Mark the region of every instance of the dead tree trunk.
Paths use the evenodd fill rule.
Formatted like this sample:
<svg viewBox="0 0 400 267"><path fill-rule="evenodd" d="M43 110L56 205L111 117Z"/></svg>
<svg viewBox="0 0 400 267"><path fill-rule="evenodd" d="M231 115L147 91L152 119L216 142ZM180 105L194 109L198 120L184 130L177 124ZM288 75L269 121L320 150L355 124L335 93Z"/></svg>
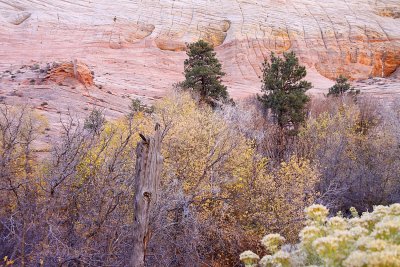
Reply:
<svg viewBox="0 0 400 267"><path fill-rule="evenodd" d="M157 125L154 137L147 138L141 135L143 141L139 142L137 148L137 156L135 180L135 191L133 241L132 267L144 267L145 254L151 233L149 227L150 210L157 200L157 191L160 178L160 174L162 169L163 159L161 153L161 131Z"/></svg>
<svg viewBox="0 0 400 267"><path fill-rule="evenodd" d="M78 79L77 64L77 59L74 59L73 62L73 70L74 78L77 79Z"/></svg>

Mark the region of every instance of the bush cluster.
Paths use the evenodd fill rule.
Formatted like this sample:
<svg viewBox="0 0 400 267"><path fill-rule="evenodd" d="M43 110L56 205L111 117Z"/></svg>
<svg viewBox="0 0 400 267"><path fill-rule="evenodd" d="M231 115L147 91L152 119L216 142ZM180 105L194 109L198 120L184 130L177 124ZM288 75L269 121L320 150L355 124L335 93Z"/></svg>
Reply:
<svg viewBox="0 0 400 267"><path fill-rule="evenodd" d="M243 252L240 256L240 260L248 267L270 267L279 266L283 267L298 266L360 267L389 267L400 266L400 204L396 203L389 206L375 206L372 212L364 212L360 217L354 208L351 209L353 216L349 218L345 218L340 214L334 217L328 217L329 211L324 205L312 205L304 210L307 217L306 225L301 231L299 235L300 242L295 245L283 245L285 239L277 234L266 235L261 241L262 245L271 253L260 259L258 255L250 251Z"/></svg>
<svg viewBox="0 0 400 267"><path fill-rule="evenodd" d="M154 132L154 124L162 131L162 153L164 160L157 203L151 209L145 262L147 266L241 266L241 261L249 266L398 266L399 244L399 206L400 198L400 105L382 105L365 97L343 94L322 99L307 97L306 92L312 85L303 79L307 72L293 53L286 53L281 57L271 55L271 61L264 64L262 96L242 100L233 105L222 82L224 74L212 47L203 41L188 46L188 58L185 62L185 81L180 84L183 90L173 91L150 107L137 100L130 102L129 114L113 121L105 117L102 110L94 109L86 119L63 114L59 126L59 136L42 148L37 148L47 128L45 120L27 107L0 105L0 256L4 261L0 265L37 266L129 266L132 257L134 213L133 209L136 149L141 134L147 136ZM261 259L257 254L247 251L238 257L239 253L248 248L259 253L264 245L269 254ZM347 81L341 80L343 87L339 92L349 92ZM373 212L359 216L357 211L366 212L376 206ZM260 244L258 237L273 233L265 236Z"/></svg>

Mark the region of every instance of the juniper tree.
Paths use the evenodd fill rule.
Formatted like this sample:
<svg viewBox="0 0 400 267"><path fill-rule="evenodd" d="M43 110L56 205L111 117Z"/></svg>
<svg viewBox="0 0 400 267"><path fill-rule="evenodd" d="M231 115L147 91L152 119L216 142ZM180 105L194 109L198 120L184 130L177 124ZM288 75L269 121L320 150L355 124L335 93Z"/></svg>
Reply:
<svg viewBox="0 0 400 267"><path fill-rule="evenodd" d="M179 86L184 89L190 91L199 95L201 101L213 105L217 102L229 100L229 96L227 91L227 87L222 84L222 78L225 74L222 70L222 66L217 58L213 46L202 40L197 41L197 42L187 45L187 52L188 58L184 62L184 69L185 81L179 83Z"/></svg>
<svg viewBox="0 0 400 267"><path fill-rule="evenodd" d="M302 79L306 76L306 70L304 66L299 65L299 61L294 52L283 53L283 58L276 56L272 52L270 62L266 59L263 65L262 92L264 93L259 99L263 102L266 108L271 110L274 119L281 129L286 128L292 128L297 129L300 124L305 121L306 113L306 105L310 100L306 93L306 91L312 87L311 83Z"/></svg>

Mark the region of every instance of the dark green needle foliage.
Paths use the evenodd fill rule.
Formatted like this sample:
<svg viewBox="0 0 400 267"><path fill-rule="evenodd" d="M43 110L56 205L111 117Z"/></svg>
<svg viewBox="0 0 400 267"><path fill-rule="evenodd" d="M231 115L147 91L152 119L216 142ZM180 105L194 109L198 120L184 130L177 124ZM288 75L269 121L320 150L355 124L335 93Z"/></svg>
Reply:
<svg viewBox="0 0 400 267"><path fill-rule="evenodd" d="M306 94L306 91L312 87L311 83L302 79L306 76L306 70L304 66L299 65L299 61L294 52L290 52L288 53L283 53L283 58L276 56L272 52L270 61L266 60L263 64L262 92L264 93L259 99L263 102L266 108L271 110L274 119L281 128L292 128L297 129L300 124L304 122L306 115L306 106L310 99Z"/></svg>
<svg viewBox="0 0 400 267"><path fill-rule="evenodd" d="M227 87L222 84L222 77L226 74L222 71L222 67L217 58L212 46L203 40L187 45L187 51L188 59L185 60L184 65L184 70L185 80L178 85L184 89L196 94L200 97L200 101L214 106L219 102L224 102L229 101L229 96L227 91Z"/></svg>
<svg viewBox="0 0 400 267"><path fill-rule="evenodd" d="M330 88L329 87L329 91L328 96L333 96L335 97L344 96L345 94L350 95L356 95L360 93L360 90L357 90L353 87L349 83L347 78L341 75L336 79L336 81L335 85Z"/></svg>

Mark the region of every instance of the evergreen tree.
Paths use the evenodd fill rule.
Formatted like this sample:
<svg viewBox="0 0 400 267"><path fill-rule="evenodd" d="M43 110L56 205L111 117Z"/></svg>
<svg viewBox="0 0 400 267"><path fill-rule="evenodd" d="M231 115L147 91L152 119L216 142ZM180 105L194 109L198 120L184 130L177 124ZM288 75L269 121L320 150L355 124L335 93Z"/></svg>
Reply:
<svg viewBox="0 0 400 267"><path fill-rule="evenodd" d="M360 93L360 90L355 90L355 88L350 85L347 78L341 75L336 79L336 81L335 85L330 88L329 87L329 92L327 96L333 96L337 97L345 95L346 91L348 95L356 95Z"/></svg>
<svg viewBox="0 0 400 267"><path fill-rule="evenodd" d="M293 51L289 53L283 53L283 58L281 58L272 53L270 63L266 60L263 65L263 72L262 87L261 91L265 93L259 98L264 104L267 109L270 109L278 125L282 128L292 128L297 129L300 124L305 121L306 113L306 104L310 101L309 97L304 93L312 87L311 83L302 79L306 76L306 70L304 66L300 66L298 59Z"/></svg>
<svg viewBox="0 0 400 267"><path fill-rule="evenodd" d="M187 45L187 54L189 58L184 61L184 70L185 80L178 85L184 89L189 90L199 95L201 101L209 104L214 105L219 101L226 101L230 99L227 91L227 87L222 84L222 78L225 74L221 69L221 65L216 57L216 54L212 46L203 40Z"/></svg>

